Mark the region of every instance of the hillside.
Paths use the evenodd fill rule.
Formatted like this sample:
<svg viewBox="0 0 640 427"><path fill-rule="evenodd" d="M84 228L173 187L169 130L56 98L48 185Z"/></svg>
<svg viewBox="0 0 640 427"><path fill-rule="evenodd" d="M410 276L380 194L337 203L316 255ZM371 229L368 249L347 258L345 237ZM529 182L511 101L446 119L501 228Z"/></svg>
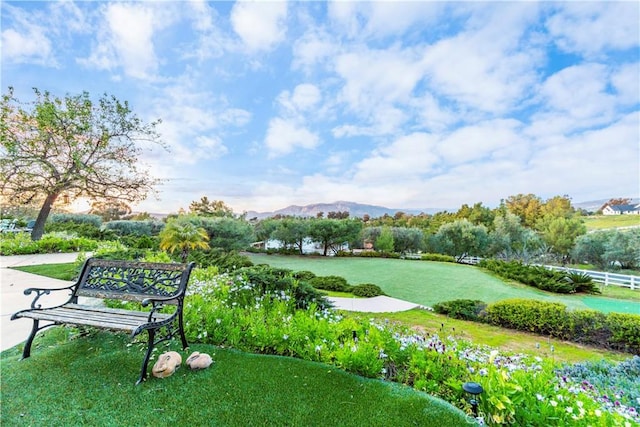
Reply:
<svg viewBox="0 0 640 427"><path fill-rule="evenodd" d="M422 210L412 209L396 209L373 205L363 204L345 201L339 201L331 203L320 203L305 205L304 206L292 205L286 207L272 212L264 212L248 211L246 217L250 219L254 218L261 219L278 215L302 217L316 217L319 212L323 212L325 215L330 212L349 212L350 217L362 217L366 214L373 218L384 216L385 214L392 215L400 211L409 214L418 214L422 212L432 214L443 210L444 209L430 208Z"/></svg>

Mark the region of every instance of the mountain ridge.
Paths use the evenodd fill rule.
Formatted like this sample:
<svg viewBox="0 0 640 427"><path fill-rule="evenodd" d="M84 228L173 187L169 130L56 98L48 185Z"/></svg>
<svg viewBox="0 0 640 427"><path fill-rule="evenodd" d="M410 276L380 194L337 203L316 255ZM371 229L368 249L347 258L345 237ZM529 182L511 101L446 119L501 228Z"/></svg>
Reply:
<svg viewBox="0 0 640 427"><path fill-rule="evenodd" d="M291 205L274 211L268 212L246 211L246 219L263 219L277 215L303 217L316 217L321 211L325 216L330 212L341 212L348 211L350 217L362 217L366 214L373 218L388 215L393 215L398 212L402 212L415 215L422 213L431 214L445 210L438 208L416 209L389 208L382 206L345 201L338 201L330 203L316 203L304 205Z"/></svg>

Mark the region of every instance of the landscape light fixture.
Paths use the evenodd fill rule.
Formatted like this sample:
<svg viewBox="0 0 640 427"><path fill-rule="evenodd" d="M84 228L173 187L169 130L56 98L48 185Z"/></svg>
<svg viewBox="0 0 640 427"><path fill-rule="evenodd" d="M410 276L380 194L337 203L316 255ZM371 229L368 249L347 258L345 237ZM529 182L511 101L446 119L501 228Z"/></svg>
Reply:
<svg viewBox="0 0 640 427"><path fill-rule="evenodd" d="M475 382L465 382L462 387L465 392L471 395L469 402L471 404L474 416L474 417L478 418L478 396L484 391L482 386Z"/></svg>

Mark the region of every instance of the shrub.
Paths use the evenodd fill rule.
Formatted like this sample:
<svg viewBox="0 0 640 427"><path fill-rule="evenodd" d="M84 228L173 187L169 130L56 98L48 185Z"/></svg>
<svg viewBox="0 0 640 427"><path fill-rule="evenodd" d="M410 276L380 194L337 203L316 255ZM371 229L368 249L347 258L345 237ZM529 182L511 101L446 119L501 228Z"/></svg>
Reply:
<svg viewBox="0 0 640 427"><path fill-rule="evenodd" d="M592 277L585 273L575 272L566 272L565 275L564 280L571 284L574 288L575 292L582 292L596 294L601 292L598 285L594 281Z"/></svg>
<svg viewBox="0 0 640 427"><path fill-rule="evenodd" d="M479 300L461 299L447 301L438 303L433 306L435 312L446 315L453 318L465 320L471 320L475 321L480 320L483 314L484 316L487 305L485 302Z"/></svg>
<svg viewBox="0 0 640 427"><path fill-rule="evenodd" d="M367 284L360 284L352 287L350 292L354 295L362 297L373 297L382 295L386 295L378 285L366 283Z"/></svg>
<svg viewBox="0 0 640 427"><path fill-rule="evenodd" d="M142 221L120 220L112 221L105 224L104 228L107 230L111 230L119 236L151 236L158 233L159 229L163 228L164 224L154 221ZM158 225L162 224L162 227Z"/></svg>
<svg viewBox="0 0 640 427"><path fill-rule="evenodd" d="M85 214L73 214L66 213L62 214L54 214L50 215L47 222L54 223L67 223L84 224L88 224L98 228L102 225L102 219L99 215Z"/></svg>
<svg viewBox="0 0 640 427"><path fill-rule="evenodd" d="M566 272L554 271L541 266L526 265L519 261L513 261L489 260L484 259L478 265L491 271L506 279L513 280L547 291L558 293L572 293L579 292L600 293L599 289L593 282L589 282L579 275L575 276L575 283L572 278L567 279L568 275Z"/></svg>
<svg viewBox="0 0 640 427"><path fill-rule="evenodd" d="M316 275L316 274L310 271L302 270L304 271L297 271L293 273L293 276L297 279L307 281L317 276Z"/></svg>
<svg viewBox="0 0 640 427"><path fill-rule="evenodd" d="M640 315L616 313L605 314L591 310L568 311L563 304L533 300L513 299L496 302L487 307L487 321L495 325L554 337L575 342L588 344L606 348L636 353L640 353Z"/></svg>
<svg viewBox="0 0 640 427"><path fill-rule="evenodd" d="M429 253L425 254L421 254L421 260L429 261L444 262L450 262L455 263L456 261L455 257L448 255L433 253Z"/></svg>
<svg viewBox="0 0 640 427"><path fill-rule="evenodd" d="M13 234L5 238L4 234L0 242L0 255L15 255L41 253L68 252L91 251L95 250L98 246L98 242L94 240L75 236L64 233L53 233L45 234L39 241L32 241L30 237L27 233L10 233Z"/></svg>
<svg viewBox="0 0 640 427"><path fill-rule="evenodd" d="M45 233L64 232L73 233L81 237L91 238L92 239L107 240L115 238L114 233L106 232L98 226L92 223L82 223L67 221L63 222L47 222L45 226Z"/></svg>
<svg viewBox="0 0 640 427"><path fill-rule="evenodd" d="M318 276L311 279L308 282L310 285L317 289L340 292L351 292L351 287L343 277L330 275L332 276Z"/></svg>

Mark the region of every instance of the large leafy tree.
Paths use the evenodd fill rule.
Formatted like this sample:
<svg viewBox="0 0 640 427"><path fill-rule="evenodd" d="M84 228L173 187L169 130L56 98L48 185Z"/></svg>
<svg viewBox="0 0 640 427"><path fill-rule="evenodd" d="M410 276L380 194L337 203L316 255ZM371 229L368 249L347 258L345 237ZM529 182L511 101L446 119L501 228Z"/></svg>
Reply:
<svg viewBox="0 0 640 427"><path fill-rule="evenodd" d="M282 242L285 247L294 247L298 250L300 254L303 254L303 246L309 235L309 220L298 218L286 218L279 221L277 228L273 231L272 236L273 238Z"/></svg>
<svg viewBox="0 0 640 427"><path fill-rule="evenodd" d="M41 206L31 236L35 241L42 236L46 220L57 199L61 196L69 200L84 197L94 200L108 200L129 203L143 200L158 182L140 163L141 142L162 145L155 129L158 121L145 123L132 112L127 102L121 102L113 96L104 95L94 102L86 91L78 95L68 95L62 98L34 89L36 100L30 103L22 103L14 96L13 89L9 88L8 92L2 96L0 115L0 193L5 200L10 200L15 204L27 204L37 202Z"/></svg>
<svg viewBox="0 0 640 427"><path fill-rule="evenodd" d="M455 257L458 262L468 255L473 256L482 256L488 247L489 241L487 230L484 225L473 225L467 218L442 225L432 240L435 241L436 245L441 252Z"/></svg>
<svg viewBox="0 0 640 427"><path fill-rule="evenodd" d="M211 217L233 217L233 210L222 201L220 200L214 200L210 201L205 195L198 201L194 201L190 203L189 210L190 212L200 216Z"/></svg>

